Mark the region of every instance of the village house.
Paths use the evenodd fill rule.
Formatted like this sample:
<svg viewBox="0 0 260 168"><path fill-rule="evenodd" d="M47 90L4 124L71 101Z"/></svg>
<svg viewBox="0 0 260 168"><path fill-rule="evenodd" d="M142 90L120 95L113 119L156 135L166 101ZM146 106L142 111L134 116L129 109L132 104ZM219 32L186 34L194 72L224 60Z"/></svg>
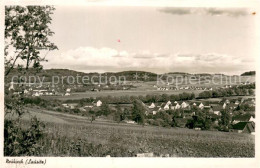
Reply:
<svg viewBox="0 0 260 168"><path fill-rule="evenodd" d="M254 122L254 124L256 120L255 119L252 115L249 120L250 122Z"/></svg>
<svg viewBox="0 0 260 168"><path fill-rule="evenodd" d="M169 108L170 108L168 104L167 103L164 107L164 110L169 110Z"/></svg>
<svg viewBox="0 0 260 168"><path fill-rule="evenodd" d="M71 92L71 88L67 88L66 91L67 92Z"/></svg>
<svg viewBox="0 0 260 168"><path fill-rule="evenodd" d="M201 109L205 108L204 107L203 103L200 103L199 108Z"/></svg>
<svg viewBox="0 0 260 168"><path fill-rule="evenodd" d="M226 109L226 105L227 106L225 102L222 107L224 109Z"/></svg>
<svg viewBox="0 0 260 168"><path fill-rule="evenodd" d="M9 90L14 90L14 82L10 82L10 86L8 90L11 91Z"/></svg>
<svg viewBox="0 0 260 168"><path fill-rule="evenodd" d="M151 103L151 104L148 108L152 109L155 108L155 104L153 103Z"/></svg>
<svg viewBox="0 0 260 168"><path fill-rule="evenodd" d="M99 99L96 103L96 106L99 107L103 104L102 103Z"/></svg>
<svg viewBox="0 0 260 168"><path fill-rule="evenodd" d="M181 108L186 108L190 105L188 104L185 102L184 101L181 105Z"/></svg>
<svg viewBox="0 0 260 168"><path fill-rule="evenodd" d="M39 92L35 92L31 95L36 97L40 96Z"/></svg>
<svg viewBox="0 0 260 168"><path fill-rule="evenodd" d="M172 111L173 110L176 110L181 108L181 107L178 103L174 106L171 106Z"/></svg>
<svg viewBox="0 0 260 168"><path fill-rule="evenodd" d="M169 101L165 104L170 105L172 104L171 101Z"/></svg>
<svg viewBox="0 0 260 168"><path fill-rule="evenodd" d="M29 92L26 88L24 91L24 94L29 94Z"/></svg>
<svg viewBox="0 0 260 168"><path fill-rule="evenodd" d="M62 104L63 107L68 108L69 108L68 104Z"/></svg>
<svg viewBox="0 0 260 168"><path fill-rule="evenodd" d="M224 102L227 104L231 103L230 102L228 99Z"/></svg>
<svg viewBox="0 0 260 168"><path fill-rule="evenodd" d="M65 93L65 96L70 96L70 93Z"/></svg>
<svg viewBox="0 0 260 168"><path fill-rule="evenodd" d="M247 133L254 134L255 130L255 124L252 122L240 122L238 123L233 125L233 129L230 131L234 132L243 133Z"/></svg>
<svg viewBox="0 0 260 168"><path fill-rule="evenodd" d="M79 105L76 103L69 103L67 104L70 109L74 109Z"/></svg>

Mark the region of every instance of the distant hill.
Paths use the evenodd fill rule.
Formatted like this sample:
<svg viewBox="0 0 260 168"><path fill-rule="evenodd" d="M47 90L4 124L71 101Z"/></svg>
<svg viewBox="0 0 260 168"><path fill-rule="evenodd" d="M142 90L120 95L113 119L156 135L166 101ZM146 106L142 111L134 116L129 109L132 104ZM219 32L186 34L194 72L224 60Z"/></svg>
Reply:
<svg viewBox="0 0 260 168"><path fill-rule="evenodd" d="M93 72L89 73L81 72L76 71L67 69L46 69L42 70L39 72L37 72L33 69L29 69L27 76L35 76L35 75L42 79L44 76L44 82L51 82L53 78L58 79L58 77L61 81L62 77L64 77L73 76L76 80L77 76L82 77L87 76L90 80L94 75L95 77L94 81L98 82L99 78L97 78L101 75L103 81L106 77L108 80L111 76L115 76L118 79L122 77L126 79L124 80L131 81L137 81L135 80L142 81L157 81L157 77L163 80L167 79L167 76L171 76L171 77L183 75L182 76L196 75L203 76L215 76L212 74L205 73L195 74L191 74L183 72L171 72L163 74L158 74L150 72L140 71L132 71L112 72L101 73ZM15 76L19 75L19 70L15 69L13 70L12 70L5 82L8 83L10 82L13 76ZM241 75L242 76L250 75L254 75L256 71L249 71L251 72L246 72ZM16 82L17 78L14 78L14 82Z"/></svg>
<svg viewBox="0 0 260 168"><path fill-rule="evenodd" d="M181 72L171 72L166 74L168 74L172 75L170 74L179 75L191 75L189 73Z"/></svg>
<svg viewBox="0 0 260 168"><path fill-rule="evenodd" d="M27 74L27 78L29 78L29 76L36 76L42 79L44 76L44 81L47 82L51 82L53 78L54 79L58 79L58 77L61 81L62 77L64 77L73 76L75 80L77 77L81 78L85 76L89 78L90 81L93 76L93 80L97 82L99 81L99 76L101 76L101 80L105 80L106 77L108 81L111 76L118 78L117 79L121 78L122 80L123 76L127 81L135 81L137 76L137 80L142 81L156 81L157 79L157 74L149 72L141 71L132 71L112 72L101 73L93 72L89 73L79 72L73 70L65 69L45 69L38 72L32 69L29 69ZM19 74L19 72L17 69L13 69L6 79L6 83L12 82L11 81L12 77L22 75L20 76L24 76L23 74ZM17 82L17 78L14 78L14 82ZM112 77L111 80L113 80Z"/></svg>
<svg viewBox="0 0 260 168"><path fill-rule="evenodd" d="M254 76L256 72L254 71L250 71L246 72L244 72L244 73L240 75L242 76Z"/></svg>

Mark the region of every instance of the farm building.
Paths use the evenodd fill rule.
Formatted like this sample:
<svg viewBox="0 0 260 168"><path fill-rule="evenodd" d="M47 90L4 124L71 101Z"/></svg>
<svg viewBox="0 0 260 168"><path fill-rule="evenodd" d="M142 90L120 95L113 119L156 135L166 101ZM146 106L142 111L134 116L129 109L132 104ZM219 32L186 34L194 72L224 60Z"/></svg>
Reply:
<svg viewBox="0 0 260 168"><path fill-rule="evenodd" d="M240 122L238 123L233 125L233 129L232 130L233 132L244 133L254 133L255 131L255 124L252 122Z"/></svg>

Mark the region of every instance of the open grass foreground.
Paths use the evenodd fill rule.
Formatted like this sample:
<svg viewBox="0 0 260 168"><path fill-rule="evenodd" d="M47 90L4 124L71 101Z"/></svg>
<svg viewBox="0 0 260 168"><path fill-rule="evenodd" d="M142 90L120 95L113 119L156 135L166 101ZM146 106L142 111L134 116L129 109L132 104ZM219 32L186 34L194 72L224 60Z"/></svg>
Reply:
<svg viewBox="0 0 260 168"><path fill-rule="evenodd" d="M133 157L140 153L153 153L153 156L158 157L162 156L179 157L254 157L255 149L254 135L223 132L211 131L197 131L184 128L167 128L135 125L119 123L113 123L100 120L97 120L92 123L86 118L84 117L58 113L55 113L51 111L43 111L39 112L33 112L32 115L41 116L40 118L45 122L45 133L39 144L41 147L37 156L66 156L103 157L109 155L112 157ZM25 121L25 127L27 122Z"/></svg>

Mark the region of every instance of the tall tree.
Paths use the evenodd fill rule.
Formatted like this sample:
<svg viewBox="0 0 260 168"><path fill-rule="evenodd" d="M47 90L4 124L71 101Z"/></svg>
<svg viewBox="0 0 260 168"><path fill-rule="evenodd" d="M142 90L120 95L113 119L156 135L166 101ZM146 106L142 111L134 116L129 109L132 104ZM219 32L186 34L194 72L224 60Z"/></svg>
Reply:
<svg viewBox="0 0 260 168"><path fill-rule="evenodd" d="M49 24L51 24L51 15L53 12L54 8L50 6L5 6L5 47L4 51L5 67L5 78L7 78L13 68L19 68L23 74L27 74L29 68L31 67L38 70L42 68L40 63L45 60L45 55L40 51L48 51L57 49L57 46L48 39L55 33L49 29ZM38 140L42 135L42 129L43 127L36 117L31 120L31 127L27 130L22 128L21 122L20 118L25 111L23 107L24 105L24 87L22 87L18 95L14 95L11 93L5 92L5 116L9 113L16 113L19 118L5 118L4 133L4 156L34 155L37 151L36 148ZM24 64L19 63L24 61Z"/></svg>
<svg viewBox="0 0 260 168"><path fill-rule="evenodd" d="M144 122L145 110L141 101L139 100L134 100L133 104L132 115L132 119L138 123L141 124L145 123Z"/></svg>
<svg viewBox="0 0 260 168"><path fill-rule="evenodd" d="M42 51L48 51L57 49L57 46L48 39L55 33L49 28L52 20L51 15L53 13L54 7L50 6L6 6L5 9L5 76L7 76L16 65L17 61L24 61L25 65L18 64L17 67L25 66L26 71L32 64L32 68L43 68L39 62L46 61L45 56Z"/></svg>

